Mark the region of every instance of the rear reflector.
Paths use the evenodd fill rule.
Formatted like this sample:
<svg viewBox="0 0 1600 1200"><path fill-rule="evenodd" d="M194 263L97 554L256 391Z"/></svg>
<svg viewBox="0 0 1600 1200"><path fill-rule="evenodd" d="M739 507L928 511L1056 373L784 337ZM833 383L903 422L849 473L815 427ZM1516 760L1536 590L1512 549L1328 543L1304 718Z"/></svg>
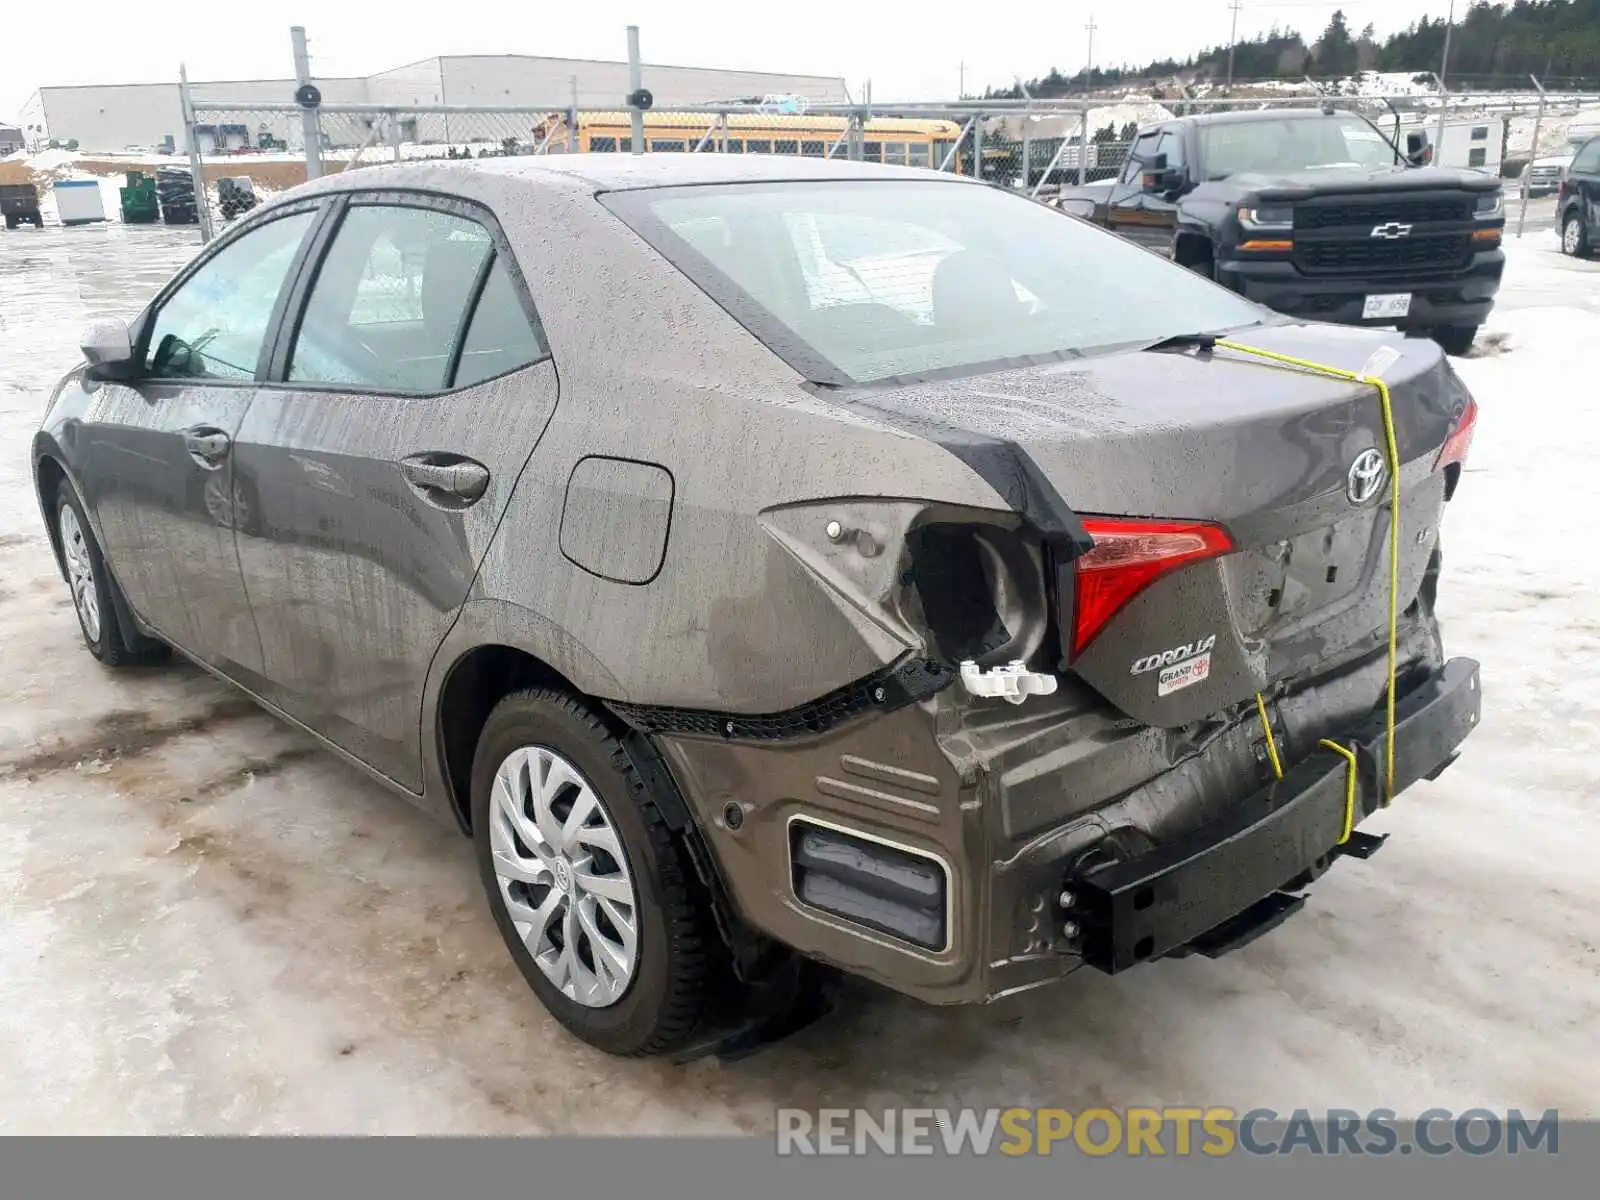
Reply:
<svg viewBox="0 0 1600 1200"><path fill-rule="evenodd" d="M1475 400L1469 398L1464 409L1453 430L1442 447L1433 468L1436 471L1452 464L1462 464L1466 459L1475 430L1478 408Z"/></svg>
<svg viewBox="0 0 1600 1200"><path fill-rule="evenodd" d="M1076 574L1072 657L1077 657L1118 611L1153 582L1191 563L1224 555L1235 548L1231 535L1219 525L1201 522L1095 517L1084 517L1083 524L1094 544L1090 550L1073 562Z"/></svg>

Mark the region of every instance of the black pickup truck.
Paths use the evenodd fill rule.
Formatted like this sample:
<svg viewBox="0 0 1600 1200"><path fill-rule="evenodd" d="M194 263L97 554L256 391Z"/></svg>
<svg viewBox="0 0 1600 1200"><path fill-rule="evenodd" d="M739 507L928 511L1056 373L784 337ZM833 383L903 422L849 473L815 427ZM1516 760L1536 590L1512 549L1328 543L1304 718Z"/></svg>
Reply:
<svg viewBox="0 0 1600 1200"><path fill-rule="evenodd" d="M44 227L36 186L30 184L0 184L0 215L3 215L6 229L14 229L23 223L29 223L38 228Z"/></svg>
<svg viewBox="0 0 1600 1200"><path fill-rule="evenodd" d="M1369 121L1348 112L1271 110L1179 117L1139 132L1120 176L1098 185L1064 189L1057 206L1159 251L1258 302L1295 317L1343 323L1392 326L1431 336L1449 353L1465 353L1490 310L1503 272L1504 199L1498 179L1483 173L1423 166L1432 155L1425 134L1410 134L1404 151Z"/></svg>

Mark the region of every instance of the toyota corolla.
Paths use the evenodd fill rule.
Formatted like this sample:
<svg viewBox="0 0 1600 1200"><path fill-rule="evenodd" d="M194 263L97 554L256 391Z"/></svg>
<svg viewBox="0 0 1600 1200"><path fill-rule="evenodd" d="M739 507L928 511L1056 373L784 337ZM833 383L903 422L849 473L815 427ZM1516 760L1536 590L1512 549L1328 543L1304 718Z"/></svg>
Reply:
<svg viewBox="0 0 1600 1200"><path fill-rule="evenodd" d="M1171 955L1224 953L1292 914L1322 870L1380 846L1362 820L1451 761L1480 714L1477 664L1444 656L1435 615L1442 514L1460 478L1477 408L1433 343L1283 318L1115 237L1016 195L931 171L762 157L577 155L354 170L298 188L246 216L174 278L139 316L92 326L32 445L37 493L88 650L110 668L178 652L473 838L493 919L537 997L578 1037L623 1055L679 1050L735 998L823 962L935 1003L980 1002L1049 983L1084 965L1111 973Z"/></svg>

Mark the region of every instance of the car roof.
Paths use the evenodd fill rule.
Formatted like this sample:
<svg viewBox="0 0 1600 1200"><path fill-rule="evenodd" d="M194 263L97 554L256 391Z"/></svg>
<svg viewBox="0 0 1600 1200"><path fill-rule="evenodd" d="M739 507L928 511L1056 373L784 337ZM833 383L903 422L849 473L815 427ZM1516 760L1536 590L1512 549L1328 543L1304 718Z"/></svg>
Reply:
<svg viewBox="0 0 1600 1200"><path fill-rule="evenodd" d="M374 167L327 178L330 189L394 186L436 181L439 169L516 178L541 187L578 187L601 191L730 183L821 180L891 180L975 182L965 177L921 168L795 156L712 153L596 153L574 154L561 153L459 160L431 159Z"/></svg>
<svg viewBox="0 0 1600 1200"><path fill-rule="evenodd" d="M1198 125L1227 124L1242 124L1270 120L1313 120L1336 116L1354 116L1361 120L1360 114L1343 111L1325 112L1320 109L1294 108L1279 109L1259 109L1241 112L1218 112L1193 115L1182 119Z"/></svg>

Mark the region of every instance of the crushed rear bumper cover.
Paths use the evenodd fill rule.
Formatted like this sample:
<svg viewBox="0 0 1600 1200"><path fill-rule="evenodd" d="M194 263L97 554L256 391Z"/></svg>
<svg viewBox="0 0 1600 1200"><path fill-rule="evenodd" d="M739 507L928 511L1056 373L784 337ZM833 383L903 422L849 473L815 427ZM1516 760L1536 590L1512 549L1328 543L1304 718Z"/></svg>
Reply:
<svg viewBox="0 0 1600 1200"><path fill-rule="evenodd" d="M1199 950L1211 955L1241 945L1278 923L1301 902L1295 893L1342 854L1370 851L1376 840L1355 835L1341 847L1347 795L1347 759L1326 749L1307 758L1220 819L1137 856L1097 867L1075 882L1072 916L1081 929L1083 961L1113 974L1155 958ZM1397 701L1394 794L1420 779L1434 777L1452 761L1461 742L1476 725L1482 712L1478 663L1458 657ZM1387 740L1382 713L1337 741L1355 749L1358 770L1353 822L1357 823L1381 806Z"/></svg>

